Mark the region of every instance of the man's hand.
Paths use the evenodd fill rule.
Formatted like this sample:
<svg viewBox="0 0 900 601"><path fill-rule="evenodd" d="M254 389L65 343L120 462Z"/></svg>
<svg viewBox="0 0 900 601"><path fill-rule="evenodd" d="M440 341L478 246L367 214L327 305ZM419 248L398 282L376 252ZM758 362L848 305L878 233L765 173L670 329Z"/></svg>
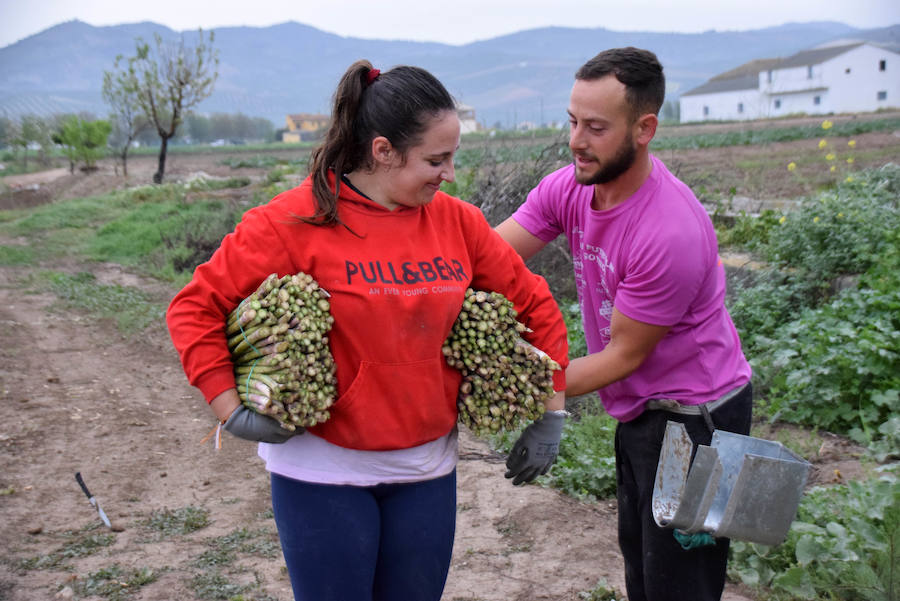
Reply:
<svg viewBox="0 0 900 601"><path fill-rule="evenodd" d="M513 478L513 484L517 485L530 482L539 475L547 473L557 457L561 435L566 415L566 411L549 411L526 428L514 445L506 461L507 472L505 478Z"/></svg>
<svg viewBox="0 0 900 601"><path fill-rule="evenodd" d="M225 430L238 437L249 441L273 443L283 443L293 436L305 432L303 428L298 428L294 432L281 427L278 421L273 418L255 412L240 405L230 415L224 425Z"/></svg>

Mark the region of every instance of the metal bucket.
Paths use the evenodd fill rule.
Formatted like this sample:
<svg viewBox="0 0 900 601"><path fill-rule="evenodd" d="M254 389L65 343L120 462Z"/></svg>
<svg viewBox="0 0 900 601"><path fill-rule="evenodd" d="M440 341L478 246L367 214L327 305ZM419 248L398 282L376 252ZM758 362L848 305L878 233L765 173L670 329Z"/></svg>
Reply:
<svg viewBox="0 0 900 601"><path fill-rule="evenodd" d="M679 529L688 533L706 532L716 536L768 545L777 545L784 541L797 510L811 465L779 443L719 430L714 430L711 446L699 445L691 464L692 444L683 424L669 421L663 441L652 499L652 510L656 523L662 527Z"/></svg>

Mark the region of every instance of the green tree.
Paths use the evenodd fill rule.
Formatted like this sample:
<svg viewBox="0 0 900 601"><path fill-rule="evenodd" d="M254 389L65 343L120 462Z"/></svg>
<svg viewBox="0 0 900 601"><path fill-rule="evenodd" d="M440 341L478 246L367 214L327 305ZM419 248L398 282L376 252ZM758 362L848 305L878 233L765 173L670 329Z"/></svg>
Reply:
<svg viewBox="0 0 900 601"><path fill-rule="evenodd" d="M12 134L14 128L13 123L8 117L0 117L0 149L5 148L11 145Z"/></svg>
<svg viewBox="0 0 900 601"><path fill-rule="evenodd" d="M116 150L123 169L123 175L127 177L127 161L129 149L137 137L145 130L149 129L151 124L147 117L142 112L138 97L138 83L135 77L135 72L129 68L130 64L120 55L116 58L113 71L104 71L102 94L105 103L109 105L111 109L112 138L111 143Z"/></svg>
<svg viewBox="0 0 900 601"><path fill-rule="evenodd" d="M70 171L74 172L75 163L79 160L83 161L85 170L96 170L96 161L103 157L112 127L108 121L102 120L86 120L74 116L64 120L60 130L52 137L55 143L62 145L70 164Z"/></svg>
<svg viewBox="0 0 900 601"><path fill-rule="evenodd" d="M158 169L153 178L154 184L163 182L168 141L175 136L187 113L211 94L218 75L218 51L213 48L214 34L210 32L207 39L200 28L196 46L187 46L183 35L178 42L166 42L157 33L153 47L139 37L136 42L136 55L128 60L128 75L122 79L127 85L134 86L134 92L141 110L156 131L161 141L159 154Z"/></svg>
<svg viewBox="0 0 900 601"><path fill-rule="evenodd" d="M192 143L206 143L211 140L210 127L210 122L208 118L201 115L193 114L187 116L185 122L187 133Z"/></svg>
<svg viewBox="0 0 900 601"><path fill-rule="evenodd" d="M28 151L35 148L38 152L38 158L46 159L48 149L52 143L50 129L46 121L36 115L23 115L11 135L10 142L13 147L21 148L23 152L23 169L27 171Z"/></svg>

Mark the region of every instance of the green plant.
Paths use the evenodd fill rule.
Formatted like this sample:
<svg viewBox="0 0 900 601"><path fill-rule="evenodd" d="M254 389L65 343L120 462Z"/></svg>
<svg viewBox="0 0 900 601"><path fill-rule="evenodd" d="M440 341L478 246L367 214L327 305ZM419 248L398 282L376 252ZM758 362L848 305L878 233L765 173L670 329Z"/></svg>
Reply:
<svg viewBox="0 0 900 601"><path fill-rule="evenodd" d="M277 536L271 529L262 528L255 530L240 528L226 535L210 539L206 541L207 550L202 553L194 563L199 567L206 567L227 565L233 563L240 553L257 555L270 559L277 559L281 556L281 552Z"/></svg>
<svg viewBox="0 0 900 601"><path fill-rule="evenodd" d="M153 323L162 320L164 308L161 304L152 302L146 293L136 288L117 285L98 284L95 276L88 272L80 272L74 275L55 272L43 272L39 275L40 281L46 281L49 288L61 301L65 308L85 309L92 318L114 319L119 330L126 333L133 333L142 331Z"/></svg>
<svg viewBox="0 0 900 601"><path fill-rule="evenodd" d="M569 350L569 356L573 358L587 355L587 345L583 327L582 317L579 303L576 301L571 301L559 300L559 306L561 311L567 328L567 335Z"/></svg>
<svg viewBox="0 0 900 601"><path fill-rule="evenodd" d="M853 181L840 184L836 189L803 201L797 209L785 213L779 220L781 226L771 231L768 243L764 248L764 258L776 264L793 268L799 271L799 276L822 282L828 282L839 275L865 272L874 262L886 244L885 233L900 228L900 214L897 203L897 196L900 191L900 166L860 176Z"/></svg>
<svg viewBox="0 0 900 601"><path fill-rule="evenodd" d="M609 586L605 579L601 579L593 589L589 591L582 591L577 594L577 599L587 601L626 601L625 596Z"/></svg>
<svg viewBox="0 0 900 601"><path fill-rule="evenodd" d="M781 215L774 210L766 209L758 215L750 215L744 212L738 215L731 226L717 229L717 234L720 246L725 247L733 247L752 252L766 245L774 228L778 227Z"/></svg>
<svg viewBox="0 0 900 601"><path fill-rule="evenodd" d="M26 265L31 264L34 260L34 253L27 247L0 245L0 265L10 266L17 265Z"/></svg>
<svg viewBox="0 0 900 601"><path fill-rule="evenodd" d="M125 570L116 563L109 567L101 569L75 581L74 590L79 596L99 596L111 601L122 601L137 593L141 586L157 581L159 574L148 567L130 570Z"/></svg>
<svg viewBox="0 0 900 601"><path fill-rule="evenodd" d="M614 497L616 489L614 440L616 421L604 412L597 397L592 397L593 405L588 404L581 407L579 416L575 419L570 419L564 430L560 446L560 453L548 476L551 485L576 498L594 500Z"/></svg>
<svg viewBox="0 0 900 601"><path fill-rule="evenodd" d="M74 166L77 160L83 161L85 169L95 169L97 160L103 157L106 151L107 140L112 130L111 123L103 120L89 121L75 117L69 117L62 125L59 132L53 136L53 141L63 146L66 155L70 163L70 170L74 171Z"/></svg>
<svg viewBox="0 0 900 601"><path fill-rule="evenodd" d="M751 356L771 348L771 341L778 330L793 319L803 308L813 306L822 293L823 286L804 278L793 277L792 274L770 266L752 272L745 278L745 282L730 295L726 303L730 314L739 333L745 354Z"/></svg>
<svg viewBox="0 0 900 601"><path fill-rule="evenodd" d="M234 584L224 575L217 571L208 571L192 576L189 585L198 599L209 600L238 601L267 601L271 597L263 596L247 595L258 586L258 582L251 584Z"/></svg>
<svg viewBox="0 0 900 601"><path fill-rule="evenodd" d="M153 530L166 537L191 533L204 528L209 525L209 511L204 508L189 506L173 510L167 509L155 511L142 523L146 528Z"/></svg>
<svg viewBox="0 0 900 601"><path fill-rule="evenodd" d="M198 177L188 182L185 186L190 191L199 191L216 190L247 187L251 182L250 178L245 176L236 176L227 178L220 178Z"/></svg>
<svg viewBox="0 0 900 601"><path fill-rule="evenodd" d="M797 516L784 543L776 547L768 547L740 541L732 541L729 566L729 576L758 589L769 598L818 600L841 599L849 601L895 601L900 593L900 483L892 470L885 470L881 477L827 488L812 488L801 501Z"/></svg>
<svg viewBox="0 0 900 601"><path fill-rule="evenodd" d="M591 396L582 403L577 414L568 420L563 430L559 454L549 473L538 478L537 482L556 488L575 498L593 500L609 498L615 495L616 486L614 441L616 422L604 412L596 396ZM522 431L514 431L506 431L490 439L492 446L506 455Z"/></svg>
<svg viewBox="0 0 900 601"><path fill-rule="evenodd" d="M18 567L23 570L44 569L65 569L65 565L68 560L92 555L114 544L117 537L111 534L95 534L95 525L76 531L66 531L61 535L68 540L60 548L46 555L31 557L19 562Z"/></svg>
<svg viewBox="0 0 900 601"><path fill-rule="evenodd" d="M256 155L252 157L228 157L219 161L219 164L231 167L232 169L243 168L252 168L273 167L277 165L286 164L287 161L271 155Z"/></svg>
<svg viewBox="0 0 900 601"><path fill-rule="evenodd" d="M860 442L868 444L880 438L882 425L897 411L900 383L900 277L892 285L881 288L860 288L846 290L824 307L807 310L797 319L781 327L768 344L771 351L753 356L752 363L760 381L765 383L767 402L772 413L788 421L817 426L830 431L847 435ZM900 452L898 447L887 451L888 455Z"/></svg>

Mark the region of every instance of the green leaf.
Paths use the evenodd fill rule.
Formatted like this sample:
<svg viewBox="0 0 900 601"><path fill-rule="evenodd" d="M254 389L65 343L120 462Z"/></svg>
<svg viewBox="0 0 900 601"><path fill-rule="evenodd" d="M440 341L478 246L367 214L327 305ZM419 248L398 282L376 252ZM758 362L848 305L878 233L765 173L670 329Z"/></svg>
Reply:
<svg viewBox="0 0 900 601"><path fill-rule="evenodd" d="M799 599L812 600L817 598L817 591L813 585L808 571L800 567L794 567L781 574L774 578L773 585L790 593Z"/></svg>
<svg viewBox="0 0 900 601"><path fill-rule="evenodd" d="M797 543L795 552L797 561L800 566L807 566L822 557L828 555L826 548L819 540L809 535L806 535L801 537Z"/></svg>

